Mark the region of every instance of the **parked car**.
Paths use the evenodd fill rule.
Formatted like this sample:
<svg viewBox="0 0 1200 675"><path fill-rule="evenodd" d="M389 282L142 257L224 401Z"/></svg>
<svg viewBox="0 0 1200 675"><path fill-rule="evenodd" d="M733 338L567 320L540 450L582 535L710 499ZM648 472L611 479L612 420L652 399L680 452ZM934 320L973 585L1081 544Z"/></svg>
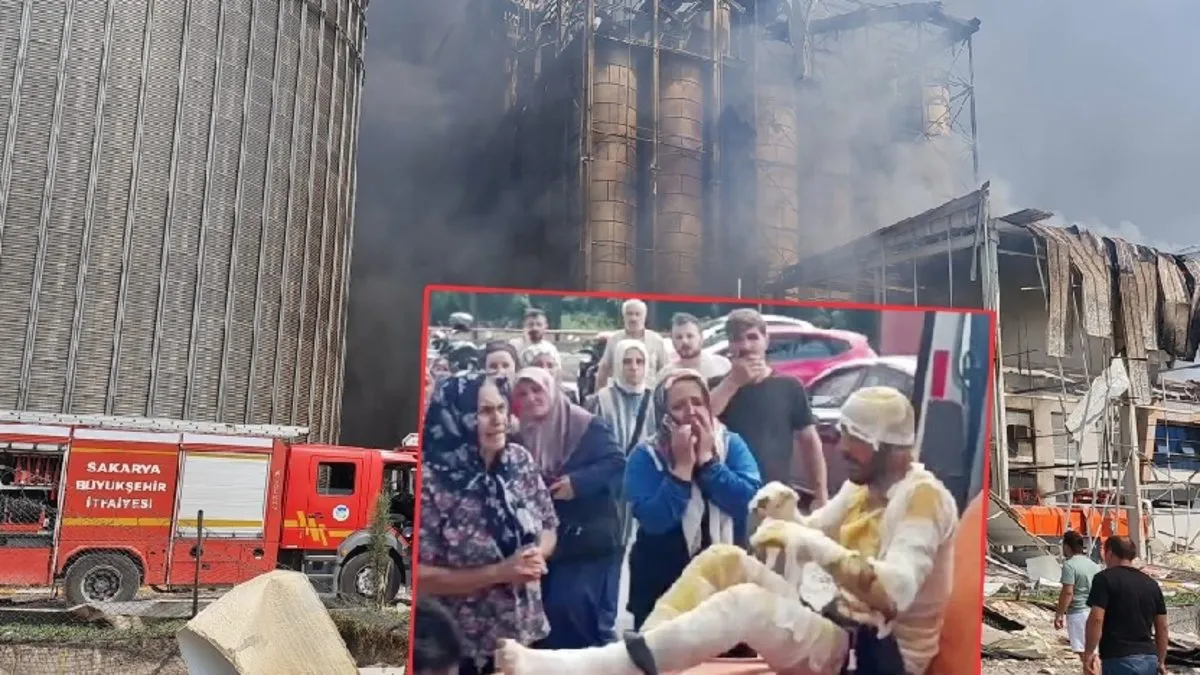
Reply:
<svg viewBox="0 0 1200 675"><path fill-rule="evenodd" d="M839 437L836 425L839 418L840 407L852 392L866 386L891 386L911 397L913 392L918 363L917 356L885 356L850 360L831 366L814 378L807 386L813 413L824 446L828 476L828 487L831 494L839 488L846 478L846 469L843 458L837 447Z"/></svg>
<svg viewBox="0 0 1200 675"><path fill-rule="evenodd" d="M717 352L728 347L728 334L725 328L726 317L722 316L708 321L701 325L702 350ZM762 317L766 323L769 331L773 326L788 326L808 329L816 327L808 321L785 316L764 314Z"/></svg>
<svg viewBox="0 0 1200 675"><path fill-rule="evenodd" d="M768 325L767 329L769 341L766 357L776 372L796 377L806 385L817 375L835 365L848 361L877 356L865 336L851 331L795 326ZM728 343L714 353L730 357Z"/></svg>

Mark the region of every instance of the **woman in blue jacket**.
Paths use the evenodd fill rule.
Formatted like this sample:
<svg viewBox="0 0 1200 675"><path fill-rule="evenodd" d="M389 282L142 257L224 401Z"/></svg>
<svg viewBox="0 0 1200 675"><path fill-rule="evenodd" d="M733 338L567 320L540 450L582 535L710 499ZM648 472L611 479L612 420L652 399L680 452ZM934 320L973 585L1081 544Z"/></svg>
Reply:
<svg viewBox="0 0 1200 675"><path fill-rule="evenodd" d="M727 430L712 412L708 387L701 373L685 369L670 373L656 392L654 410L662 412L655 437L633 451L629 457L625 477L625 493L638 527L631 553L628 609L634 617L634 628L638 631L660 596L677 580L690 560L713 543L746 546L749 503L762 484L757 464L743 438Z"/></svg>
<svg viewBox="0 0 1200 675"><path fill-rule="evenodd" d="M539 465L545 484L549 487L559 521L556 547L548 563L548 571L541 581L544 608L550 623L550 635L537 646L546 649L576 649L603 645L614 640L620 582L620 571L624 549L617 501L627 459L609 424L569 401L553 374L544 368L532 367L519 370L513 395L523 444Z"/></svg>

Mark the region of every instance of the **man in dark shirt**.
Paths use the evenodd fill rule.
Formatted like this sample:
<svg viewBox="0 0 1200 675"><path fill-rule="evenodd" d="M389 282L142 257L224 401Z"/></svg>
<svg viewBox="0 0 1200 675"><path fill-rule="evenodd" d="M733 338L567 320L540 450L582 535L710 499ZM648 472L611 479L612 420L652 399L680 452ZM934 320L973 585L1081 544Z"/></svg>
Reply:
<svg viewBox="0 0 1200 675"><path fill-rule="evenodd" d="M1168 634L1165 601L1160 587L1152 578L1131 565L1137 550L1130 537L1114 536L1106 540L1103 551L1106 568L1094 576L1087 602L1091 609L1087 622L1084 661L1086 675L1158 675L1167 673L1165 662L1168 646Z"/></svg>
<svg viewBox="0 0 1200 675"><path fill-rule="evenodd" d="M756 310L739 308L728 315L725 326L729 337L731 368L727 375L712 381L712 408L730 430L742 436L757 459L764 484L775 481L804 487L813 493L813 509L828 500L827 472L822 443L815 426L807 392L796 378L773 373L765 358L768 340L765 322Z"/></svg>

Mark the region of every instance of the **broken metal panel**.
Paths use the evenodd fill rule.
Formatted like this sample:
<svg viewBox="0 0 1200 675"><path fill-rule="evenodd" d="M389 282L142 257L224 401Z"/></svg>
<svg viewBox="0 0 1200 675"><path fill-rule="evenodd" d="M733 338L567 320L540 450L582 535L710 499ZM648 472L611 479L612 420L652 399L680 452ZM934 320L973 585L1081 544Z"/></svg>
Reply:
<svg viewBox="0 0 1200 675"><path fill-rule="evenodd" d="M1029 224L1026 228L1043 239L1047 246L1047 254L1050 313L1047 338L1049 356L1060 357L1070 353L1074 321L1079 320L1086 335L1098 338L1111 338L1113 317L1111 302L1112 280L1106 245L1089 233L1074 229L1063 229L1047 225ZM1079 306L1082 316L1076 316L1072 292L1072 271L1079 273L1082 290L1082 301Z"/></svg>
<svg viewBox="0 0 1200 675"><path fill-rule="evenodd" d="M1145 326L1148 313L1152 324L1155 317L1154 306L1150 306L1151 311L1147 312L1143 280L1144 268L1139 263L1136 246L1119 238L1110 238L1115 247L1117 260L1118 288L1121 302L1124 333L1124 346L1129 365L1132 398L1139 404L1149 404L1152 397L1147 364L1147 354L1145 337L1147 330Z"/></svg>
<svg viewBox="0 0 1200 675"><path fill-rule="evenodd" d="M1191 300L1183 270L1178 266L1175 257L1158 252L1156 261L1162 306L1162 348L1175 358L1186 353L1187 349L1189 326L1191 319Z"/></svg>
<svg viewBox="0 0 1200 675"><path fill-rule="evenodd" d="M1113 334L1112 290L1112 272L1107 247L1104 241L1091 233L1072 228L1063 232L1070 244L1072 267L1079 272L1082 282L1082 322L1085 333L1091 337L1102 338L1111 338Z"/></svg>
<svg viewBox="0 0 1200 675"><path fill-rule="evenodd" d="M1185 360L1193 361L1200 350L1200 258L1184 258L1182 263L1192 281L1192 287L1190 307L1191 311L1191 318L1189 322L1189 333L1185 353L1180 356Z"/></svg>
<svg viewBox="0 0 1200 675"><path fill-rule="evenodd" d="M1047 324L1047 354L1052 357L1066 357L1069 352L1069 343L1066 336L1070 332L1071 262L1070 247L1062 230L1052 227L1031 224L1027 226L1029 230L1040 236L1045 242L1047 249L1049 316Z"/></svg>
<svg viewBox="0 0 1200 675"><path fill-rule="evenodd" d="M1158 321L1159 291L1157 263L1154 254L1150 250L1140 246L1135 246L1134 268L1137 279L1139 295L1141 302L1137 309L1142 313L1141 320L1143 345L1147 353L1159 349L1158 330Z"/></svg>

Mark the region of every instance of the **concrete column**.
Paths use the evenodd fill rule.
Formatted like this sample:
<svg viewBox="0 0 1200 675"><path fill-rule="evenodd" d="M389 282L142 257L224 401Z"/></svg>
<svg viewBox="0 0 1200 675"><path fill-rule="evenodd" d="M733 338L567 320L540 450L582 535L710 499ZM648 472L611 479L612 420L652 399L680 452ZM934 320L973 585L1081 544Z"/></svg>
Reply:
<svg viewBox="0 0 1200 675"><path fill-rule="evenodd" d="M1127 400L1120 405L1119 448L1120 466L1124 468L1123 492L1126 502L1125 510L1128 519L1130 535L1137 549L1139 559L1145 555L1146 534L1142 528L1144 513L1141 496L1141 446L1137 429L1135 409L1132 401Z"/></svg>

